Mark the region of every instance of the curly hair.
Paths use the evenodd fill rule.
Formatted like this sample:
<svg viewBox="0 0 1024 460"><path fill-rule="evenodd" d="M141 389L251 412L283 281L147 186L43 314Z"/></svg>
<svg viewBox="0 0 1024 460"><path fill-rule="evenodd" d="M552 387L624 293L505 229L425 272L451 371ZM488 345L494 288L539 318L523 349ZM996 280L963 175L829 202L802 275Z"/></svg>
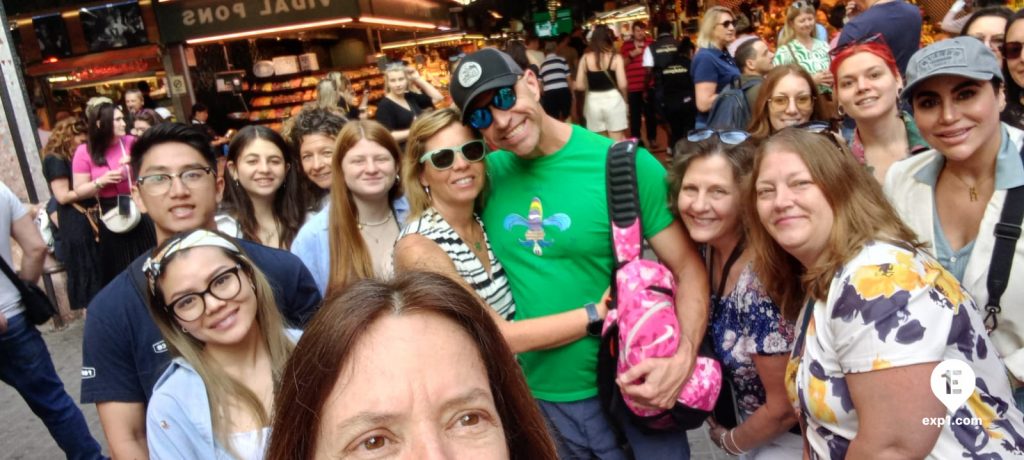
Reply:
<svg viewBox="0 0 1024 460"><path fill-rule="evenodd" d="M44 155L52 155L70 162L78 145L74 140L75 136L83 134L87 134L87 128L85 124L81 119L75 118L65 118L56 124L43 150Z"/></svg>

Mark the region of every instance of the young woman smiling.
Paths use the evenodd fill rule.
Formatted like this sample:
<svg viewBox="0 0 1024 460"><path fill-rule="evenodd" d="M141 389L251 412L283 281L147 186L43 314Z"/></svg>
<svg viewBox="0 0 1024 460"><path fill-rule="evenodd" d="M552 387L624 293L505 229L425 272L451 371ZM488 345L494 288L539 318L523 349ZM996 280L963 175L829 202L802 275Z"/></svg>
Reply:
<svg viewBox="0 0 1024 460"><path fill-rule="evenodd" d="M807 71L817 85L818 91L824 94L832 93L833 74L829 72L829 47L827 43L815 37L816 29L816 9L813 3L805 0L797 0L787 9L786 22L782 32L773 62L777 65L795 63Z"/></svg>
<svg viewBox="0 0 1024 460"><path fill-rule="evenodd" d="M828 116L821 107L820 96L811 76L801 67L795 64L783 64L772 69L765 77L759 91L755 107L753 107L748 132L756 139L763 139L785 127L798 125L813 120L828 121Z"/></svg>
<svg viewBox="0 0 1024 460"><path fill-rule="evenodd" d="M146 434L150 455L157 458L261 459L269 435L270 415L281 372L301 332L286 329L267 279L237 245L222 234L203 229L180 233L171 237L158 247L144 266L150 289L149 304L150 312L175 358L157 382L147 410Z"/></svg>
<svg viewBox="0 0 1024 460"><path fill-rule="evenodd" d="M910 114L901 112L899 99L903 82L890 49L878 35L874 40L856 43L840 49L833 58L831 68L836 80L836 95L839 108L857 123L849 145L856 160L867 168L880 183L884 181L886 172L892 164L913 154L927 150L928 146L922 138Z"/></svg>
<svg viewBox="0 0 1024 460"><path fill-rule="evenodd" d="M1006 99L1007 103L1001 115L1001 121L1019 129L1024 129L1024 77L1024 55L1021 54L1024 47L1024 11L1019 11L1010 18L1007 24L1004 38L1005 42L1002 49L1003 61L1002 68L1006 91Z"/></svg>
<svg viewBox="0 0 1024 460"><path fill-rule="evenodd" d="M218 228L228 233L271 247L288 249L306 217L305 197L300 188L298 175L299 163L281 136L266 126L250 125L238 131L229 145L226 168L228 177L223 208L234 222L234 226L225 219L218 219Z"/></svg>
<svg viewBox="0 0 1024 460"><path fill-rule="evenodd" d="M408 130L412 123L423 111L432 109L433 105L443 100L443 95L427 81L420 77L419 73L412 67L408 67L400 62L391 64L387 67L384 73L385 81L385 97L378 102L375 117L376 121L388 128L395 140L404 146L404 142L408 135ZM410 91L411 84L417 86L423 93L418 93Z"/></svg>

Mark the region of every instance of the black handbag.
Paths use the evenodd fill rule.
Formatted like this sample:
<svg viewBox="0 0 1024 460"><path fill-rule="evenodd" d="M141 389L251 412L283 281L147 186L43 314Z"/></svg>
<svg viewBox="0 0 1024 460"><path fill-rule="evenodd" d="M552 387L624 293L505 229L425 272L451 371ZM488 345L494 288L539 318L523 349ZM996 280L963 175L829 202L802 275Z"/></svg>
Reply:
<svg viewBox="0 0 1024 460"><path fill-rule="evenodd" d="M25 308L23 315L32 323L37 326L45 323L53 317L57 315L58 311L43 290L35 284L28 283L17 277L11 267L0 256L0 268L12 283L18 290L21 296L21 301Z"/></svg>

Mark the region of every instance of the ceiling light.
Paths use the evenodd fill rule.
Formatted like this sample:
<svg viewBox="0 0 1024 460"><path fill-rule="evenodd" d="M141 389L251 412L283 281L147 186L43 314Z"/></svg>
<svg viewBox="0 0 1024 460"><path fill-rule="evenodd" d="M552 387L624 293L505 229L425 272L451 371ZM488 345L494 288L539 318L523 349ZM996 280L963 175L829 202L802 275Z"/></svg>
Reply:
<svg viewBox="0 0 1024 460"><path fill-rule="evenodd" d="M361 16L358 21L373 24L388 25L404 27L408 27L430 29L434 29L437 27L432 24L424 22L402 20L386 18L381 18L370 16Z"/></svg>

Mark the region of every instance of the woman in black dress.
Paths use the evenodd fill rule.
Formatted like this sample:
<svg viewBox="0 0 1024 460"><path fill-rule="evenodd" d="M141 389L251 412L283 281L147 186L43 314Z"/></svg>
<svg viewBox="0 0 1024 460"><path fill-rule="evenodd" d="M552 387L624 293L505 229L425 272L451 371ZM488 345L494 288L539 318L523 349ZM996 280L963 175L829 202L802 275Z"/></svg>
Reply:
<svg viewBox="0 0 1024 460"><path fill-rule="evenodd" d="M44 149L43 173L49 185L51 193L58 203L56 223L58 230L55 234L55 256L64 266L67 279L66 288L71 310L84 310L90 300L103 286L100 277L96 228L90 222L85 213L96 204L95 198L81 199L73 190L71 162L73 154L78 145L86 141L87 130L83 121L73 118L68 118L57 123Z"/></svg>
<svg viewBox="0 0 1024 460"><path fill-rule="evenodd" d="M389 65L385 71L385 96L378 102L375 120L388 128L395 140L399 142L402 151L412 123L423 111L432 109L433 105L444 99L443 95L434 87L422 78L414 67L407 67L401 62ZM423 93L417 93L409 91L410 85L416 85Z"/></svg>

